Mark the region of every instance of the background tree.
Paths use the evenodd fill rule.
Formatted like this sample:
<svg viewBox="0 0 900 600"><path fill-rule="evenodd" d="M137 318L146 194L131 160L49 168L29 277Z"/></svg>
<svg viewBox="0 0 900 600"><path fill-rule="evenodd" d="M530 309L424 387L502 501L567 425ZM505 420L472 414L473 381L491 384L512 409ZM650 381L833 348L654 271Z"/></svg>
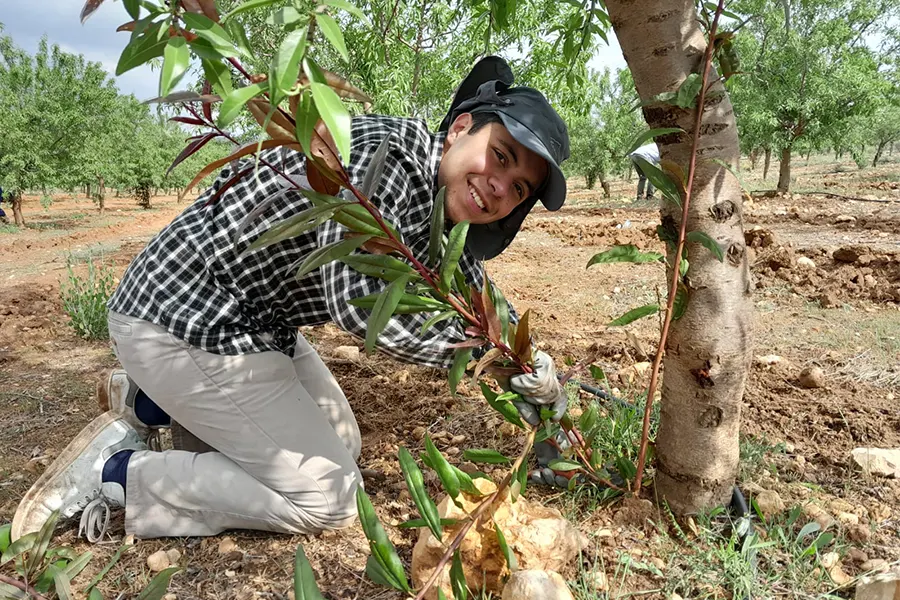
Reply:
<svg viewBox="0 0 900 600"><path fill-rule="evenodd" d="M790 190L792 152L802 145L812 148L821 147L843 137L854 116L871 116L882 101L887 83L879 68L884 62L883 54L866 45L867 36L878 35L899 11L896 3L885 0L818 0L802 2L787 0L782 4L752 1L735 3L736 9L753 16L735 39L745 74L730 80L729 87L734 93L738 122L753 146L760 144L767 149L766 140L780 155L780 170L777 190L783 192Z"/></svg>

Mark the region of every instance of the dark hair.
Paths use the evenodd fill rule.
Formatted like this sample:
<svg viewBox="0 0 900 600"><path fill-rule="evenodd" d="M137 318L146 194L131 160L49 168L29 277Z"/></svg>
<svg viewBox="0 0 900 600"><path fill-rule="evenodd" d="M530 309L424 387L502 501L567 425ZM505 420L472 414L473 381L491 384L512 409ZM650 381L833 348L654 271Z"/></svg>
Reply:
<svg viewBox="0 0 900 600"><path fill-rule="evenodd" d="M491 123L495 123L504 124L499 114L492 112L485 112L472 113L472 123L468 133L470 135L474 135L482 128Z"/></svg>

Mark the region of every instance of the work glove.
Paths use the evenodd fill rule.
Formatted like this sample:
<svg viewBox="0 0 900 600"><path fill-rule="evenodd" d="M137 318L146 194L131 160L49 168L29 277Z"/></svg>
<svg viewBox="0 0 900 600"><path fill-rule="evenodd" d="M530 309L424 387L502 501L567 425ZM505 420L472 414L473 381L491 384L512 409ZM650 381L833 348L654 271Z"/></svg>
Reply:
<svg viewBox="0 0 900 600"><path fill-rule="evenodd" d="M569 483L569 479L562 475L555 473L548 465L553 461L561 458L561 450L565 450L569 448L570 444L565 432L559 431L556 436L556 441L560 449L556 448L547 441L536 443L534 447L536 457L539 468L531 472L529 476L532 483L540 485L547 485L553 487L567 488Z"/></svg>
<svg viewBox="0 0 900 600"><path fill-rule="evenodd" d="M552 418L555 422L560 420L566 411L568 398L565 390L557 379L555 365L551 357L543 351L538 351L534 356L534 371L529 374L521 374L510 377L509 384L511 390L522 396L523 400L514 403L522 418L533 427L541 423L540 415L541 408L551 409L554 413Z"/></svg>

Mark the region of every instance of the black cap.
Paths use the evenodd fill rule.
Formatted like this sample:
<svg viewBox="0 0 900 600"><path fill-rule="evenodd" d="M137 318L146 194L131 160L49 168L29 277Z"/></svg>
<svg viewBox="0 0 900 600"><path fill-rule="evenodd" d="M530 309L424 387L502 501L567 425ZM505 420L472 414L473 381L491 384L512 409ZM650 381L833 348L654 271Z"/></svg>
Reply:
<svg viewBox="0 0 900 600"><path fill-rule="evenodd" d="M478 63L460 87L449 111L439 129L446 130L459 114L487 112L497 114L514 139L546 160L548 167L548 176L532 197L523 202L506 217L496 222L482 225L470 225L466 246L479 259L493 258L502 252L512 241L529 211L539 198L548 210L555 211L562 207L566 196L566 182L559 165L569 157L569 139L566 125L542 94L533 88L521 86L511 88L512 74L506 62L496 57L488 57ZM498 79L483 80L496 74ZM476 92L471 93L477 82Z"/></svg>

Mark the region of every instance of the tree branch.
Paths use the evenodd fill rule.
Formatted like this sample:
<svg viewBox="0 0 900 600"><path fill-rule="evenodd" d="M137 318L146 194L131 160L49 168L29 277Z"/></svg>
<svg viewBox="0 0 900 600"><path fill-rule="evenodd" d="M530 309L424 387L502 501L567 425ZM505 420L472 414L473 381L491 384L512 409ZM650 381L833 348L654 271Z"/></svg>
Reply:
<svg viewBox="0 0 900 600"><path fill-rule="evenodd" d="M0 581L25 592L27 594L34 600L47 600L43 595L38 592L32 587L23 582L4 575L0 574Z"/></svg>

